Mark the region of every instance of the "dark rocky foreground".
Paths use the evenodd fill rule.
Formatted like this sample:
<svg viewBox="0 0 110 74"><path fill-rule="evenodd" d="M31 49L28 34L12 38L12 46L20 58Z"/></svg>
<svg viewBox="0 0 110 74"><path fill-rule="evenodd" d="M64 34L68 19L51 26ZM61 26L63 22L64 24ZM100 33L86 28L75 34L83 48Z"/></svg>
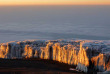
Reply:
<svg viewBox="0 0 110 74"><path fill-rule="evenodd" d="M66 64L55 61L49 60L40 59L36 59L32 58L33 59L0 59L0 74L35 74L44 73L48 74L46 73L52 74L50 73L55 74L59 74L57 73L66 74L78 74L76 73L80 74L84 74L85 73L75 71L71 71L68 69L73 68L75 68L75 66L73 66Z"/></svg>

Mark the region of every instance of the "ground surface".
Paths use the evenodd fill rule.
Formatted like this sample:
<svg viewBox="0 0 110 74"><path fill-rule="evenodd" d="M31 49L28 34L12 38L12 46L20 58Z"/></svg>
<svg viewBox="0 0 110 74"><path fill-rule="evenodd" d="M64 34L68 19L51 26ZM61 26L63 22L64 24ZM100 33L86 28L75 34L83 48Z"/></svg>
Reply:
<svg viewBox="0 0 110 74"><path fill-rule="evenodd" d="M45 74L49 73L47 74L59 74L57 73L66 74L78 74L76 73L80 74L84 74L79 72L73 71L68 70L72 67L73 68L75 68L75 66L71 66L63 63L60 63L56 61L45 60L37 59L17 59L19 60L15 59L11 60L7 59L0 59L0 74L37 74L41 73Z"/></svg>

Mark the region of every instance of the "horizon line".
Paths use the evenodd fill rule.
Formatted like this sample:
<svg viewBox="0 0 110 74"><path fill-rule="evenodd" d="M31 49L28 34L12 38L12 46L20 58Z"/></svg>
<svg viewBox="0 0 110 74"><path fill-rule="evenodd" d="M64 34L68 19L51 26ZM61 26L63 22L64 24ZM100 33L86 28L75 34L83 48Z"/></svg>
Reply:
<svg viewBox="0 0 110 74"><path fill-rule="evenodd" d="M87 6L85 5L90 6L88 5L92 6L90 5L94 6L92 5L97 6L109 6L110 4L36 4L30 5L32 4L25 4L27 5L23 4L25 5L21 4L22 5L18 4L16 5L0 5L1 6L78 6L76 5L81 6L79 5Z"/></svg>

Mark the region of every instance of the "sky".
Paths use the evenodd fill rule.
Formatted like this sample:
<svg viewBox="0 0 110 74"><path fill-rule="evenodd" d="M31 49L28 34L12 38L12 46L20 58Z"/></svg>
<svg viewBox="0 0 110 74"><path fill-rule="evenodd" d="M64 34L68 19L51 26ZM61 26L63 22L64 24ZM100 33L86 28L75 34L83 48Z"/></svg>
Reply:
<svg viewBox="0 0 110 74"><path fill-rule="evenodd" d="M110 5L110 0L0 0L0 5Z"/></svg>

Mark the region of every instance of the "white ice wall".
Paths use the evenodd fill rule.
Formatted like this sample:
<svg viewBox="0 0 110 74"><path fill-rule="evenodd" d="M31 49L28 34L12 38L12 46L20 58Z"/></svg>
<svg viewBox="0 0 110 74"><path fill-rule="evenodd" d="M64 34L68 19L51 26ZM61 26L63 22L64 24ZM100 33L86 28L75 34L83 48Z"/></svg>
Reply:
<svg viewBox="0 0 110 74"><path fill-rule="evenodd" d="M38 40L35 40L31 41L23 41L3 43L0 44L0 58L10 59L27 58L35 58L46 59L50 59L61 62L66 63L72 65L78 65L78 69L83 69L82 67L86 68L83 71L87 72L87 69L86 69L90 64L89 60L90 61L92 61L92 63L94 66L94 68L99 70L100 71L104 71L108 69L109 67L110 69L110 50L109 45L105 44L101 41L97 42L99 41L82 40L73 40L69 41L63 40L52 40L48 41ZM80 67L80 65L77 64L81 64L81 67L81 68Z"/></svg>

